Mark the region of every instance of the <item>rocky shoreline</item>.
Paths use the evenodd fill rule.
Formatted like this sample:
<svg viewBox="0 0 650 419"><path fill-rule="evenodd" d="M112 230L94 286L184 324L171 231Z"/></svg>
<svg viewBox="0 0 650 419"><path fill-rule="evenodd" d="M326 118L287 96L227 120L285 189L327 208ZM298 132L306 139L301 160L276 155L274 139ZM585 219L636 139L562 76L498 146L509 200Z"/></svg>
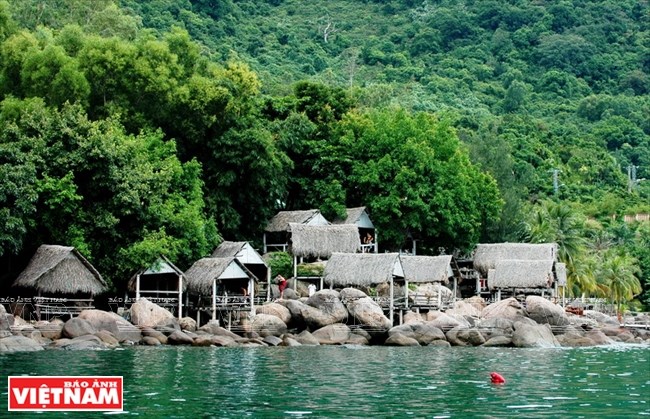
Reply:
<svg viewBox="0 0 650 419"><path fill-rule="evenodd" d="M182 345L231 347L343 345L433 346L565 347L585 347L625 343L650 345L650 330L645 328L621 327L616 319L596 311L584 311L583 315L568 313L561 307L537 296L528 296L524 304L513 298L488 305L479 297L455 302L454 308L444 311L430 311L425 314L409 312L404 315L402 325L392 326L379 305L364 293L355 289L347 288L340 291L322 290L307 298L291 297L257 306L255 316L242 315L237 329L227 330L213 320L197 328L196 321L188 316L179 320L168 311L144 299L134 303L129 312L130 322L116 313L97 310L84 310L78 316L65 322L57 320L29 323L10 314L0 304L0 352L55 350L91 350L112 349L128 345ZM626 324L649 325L650 316L646 314L624 319Z"/></svg>

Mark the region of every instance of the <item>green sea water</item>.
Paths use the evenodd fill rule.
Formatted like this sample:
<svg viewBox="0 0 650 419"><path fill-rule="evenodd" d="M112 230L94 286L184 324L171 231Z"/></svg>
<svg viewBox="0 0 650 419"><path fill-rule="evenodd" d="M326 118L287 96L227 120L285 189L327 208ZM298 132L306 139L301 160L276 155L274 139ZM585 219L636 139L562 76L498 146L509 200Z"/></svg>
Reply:
<svg viewBox="0 0 650 419"><path fill-rule="evenodd" d="M106 351L49 351L0 355L0 366L3 375L0 417L106 417L113 414L153 418L469 418L629 418L650 416L650 346L620 346L573 349L390 347L359 347L349 346L244 348L136 347ZM26 413L7 412L7 379L8 375L119 375L124 377L124 412ZM507 380L505 385L491 385L489 377L491 370L501 373Z"/></svg>

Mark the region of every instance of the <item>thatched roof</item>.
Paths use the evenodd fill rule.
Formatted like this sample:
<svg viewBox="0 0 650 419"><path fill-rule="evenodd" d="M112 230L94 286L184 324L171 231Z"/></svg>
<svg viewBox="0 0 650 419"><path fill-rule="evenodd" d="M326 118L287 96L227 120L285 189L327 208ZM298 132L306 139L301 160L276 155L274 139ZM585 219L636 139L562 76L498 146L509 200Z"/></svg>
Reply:
<svg viewBox="0 0 650 419"><path fill-rule="evenodd" d="M559 286L566 286L567 284L567 274L566 265L563 263L556 263L555 265L556 277Z"/></svg>
<svg viewBox="0 0 650 419"><path fill-rule="evenodd" d="M367 286L374 285L390 281L396 270L402 271L399 254L395 253L385 253L381 254L367 253L333 253L327 263L324 270L323 276L326 284L334 283L332 284L338 287L353 286Z"/></svg>
<svg viewBox="0 0 650 419"><path fill-rule="evenodd" d="M215 280L226 281L230 279L241 279L245 278L252 279L256 279L245 266L234 257L227 257L225 258L203 258L195 262L185 273L187 280L187 286L189 291L205 294L212 294L212 285Z"/></svg>
<svg viewBox="0 0 650 419"><path fill-rule="evenodd" d="M499 260L535 260L556 261L557 255L557 244L553 243L536 244L520 243L499 243L497 244L478 244L475 250L473 259L474 269L478 270L484 277L487 275L488 270L494 268Z"/></svg>
<svg viewBox="0 0 650 419"><path fill-rule="evenodd" d="M403 267L405 280L415 283L427 283L438 282L446 284L449 282L448 278L452 273L450 264L451 264L452 255L442 255L440 256L401 256L401 260Z"/></svg>
<svg viewBox="0 0 650 419"><path fill-rule="evenodd" d="M554 276L552 271L553 267L553 261L549 260L501 260L496 263L494 271L490 270L490 274L488 278L488 285L490 289L499 288L547 288L552 285Z"/></svg>
<svg viewBox="0 0 650 419"><path fill-rule="evenodd" d="M356 253L360 248L360 239L358 229L355 225L350 224L338 225L310 225L290 223L291 234L292 240L291 251L295 256L302 257L310 257L329 258L334 252L347 253Z"/></svg>
<svg viewBox="0 0 650 419"><path fill-rule="evenodd" d="M143 276L173 274L177 277L180 275L184 277L184 273L177 267L165 256L161 255L157 261L147 268L143 268L131 277L127 285L128 290L132 292L136 292L136 284L137 276L141 275L141 281ZM186 283L184 280L183 285L183 289L186 290Z"/></svg>
<svg viewBox="0 0 650 419"><path fill-rule="evenodd" d="M243 241L239 242L227 241L223 241L213 252L211 257L215 258L224 257L236 257L237 255L243 248L247 243Z"/></svg>
<svg viewBox="0 0 650 419"><path fill-rule="evenodd" d="M249 243L244 241L238 242L228 241L224 241L214 250L211 256L212 258L227 257L235 257L245 265L250 264L257 264L267 266L267 264L262 257Z"/></svg>
<svg viewBox="0 0 650 419"><path fill-rule="evenodd" d="M270 220L265 229L265 232L280 232L289 231L289 223L307 224L311 220L317 217L322 217L319 210L315 209L310 210L292 211L282 211L277 214Z"/></svg>
<svg viewBox="0 0 650 419"><path fill-rule="evenodd" d="M88 293L96 295L106 291L107 285L99 273L75 248L55 245L41 245L37 250L27 266L17 278L12 286L32 288L43 294L65 294Z"/></svg>

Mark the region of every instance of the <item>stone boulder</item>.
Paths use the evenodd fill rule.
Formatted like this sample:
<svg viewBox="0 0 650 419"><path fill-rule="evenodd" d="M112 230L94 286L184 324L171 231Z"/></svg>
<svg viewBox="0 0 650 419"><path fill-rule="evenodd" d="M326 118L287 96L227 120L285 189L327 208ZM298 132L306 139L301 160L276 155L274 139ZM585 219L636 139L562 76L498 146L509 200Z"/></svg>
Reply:
<svg viewBox="0 0 650 419"><path fill-rule="evenodd" d="M512 340L510 337L504 336L495 336L485 341L485 343L481 346L488 347L508 347L512 345Z"/></svg>
<svg viewBox="0 0 650 419"><path fill-rule="evenodd" d="M320 345L320 343L309 331L305 330L299 334L295 336L295 340L299 342L302 345L312 346L316 346Z"/></svg>
<svg viewBox="0 0 650 419"><path fill-rule="evenodd" d="M40 351L44 349L40 344L33 340L29 338L19 335L11 336L0 339L0 352L13 352L36 351Z"/></svg>
<svg viewBox="0 0 650 419"><path fill-rule="evenodd" d="M213 346L212 340L212 337L213 336L205 334L207 335L196 336L198 337L194 338L191 344L192 346L203 347Z"/></svg>
<svg viewBox="0 0 650 419"><path fill-rule="evenodd" d="M280 345L279 346L293 347L298 346L302 346L302 344L292 337L288 336L284 336Z"/></svg>
<svg viewBox="0 0 650 419"><path fill-rule="evenodd" d="M360 325L369 331L372 335L383 334L391 327L391 321L385 316L382 308L373 300L369 297L365 296L360 298L349 300L346 305L345 305L349 313L354 319L354 323Z"/></svg>
<svg viewBox="0 0 650 419"><path fill-rule="evenodd" d="M348 312L345 306L340 299L340 293L334 290L325 289L315 292L307 301L307 305L316 309L320 312L318 316L310 316L311 318L305 317L306 322L311 326L310 322L315 326L324 326L345 321L348 317ZM315 312L309 311L308 310L309 315Z"/></svg>
<svg viewBox="0 0 650 419"><path fill-rule="evenodd" d="M496 337L505 337L511 340L514 329L514 322L510 319L495 317L487 319L483 319L477 324L477 328L487 341Z"/></svg>
<svg viewBox="0 0 650 419"><path fill-rule="evenodd" d="M457 327L469 328L470 324L468 321L461 317L452 316L445 313L436 312L435 316L427 317L432 319L427 322L443 331L447 331Z"/></svg>
<svg viewBox="0 0 650 419"><path fill-rule="evenodd" d="M105 330L101 330L95 333L96 338L97 337L102 341L104 345L110 348L114 348L118 347L120 343L118 339L111 333Z"/></svg>
<svg viewBox="0 0 650 419"><path fill-rule="evenodd" d="M67 321L63 326L62 335L69 338L75 338L81 336L88 335L92 335L97 332L90 322L79 317L75 317Z"/></svg>
<svg viewBox="0 0 650 419"><path fill-rule="evenodd" d="M467 316L477 318L481 316L482 307L478 308L473 304L468 303L467 301L460 300L456 301L453 308L446 311L447 315L453 315L456 317L465 317Z"/></svg>
<svg viewBox="0 0 650 419"><path fill-rule="evenodd" d="M122 342L129 341L138 343L142 337L139 329L119 315L113 312L109 312L100 310L93 309L91 310L84 310L79 314L78 318L88 321L96 331L104 330L110 332L118 341Z"/></svg>
<svg viewBox="0 0 650 419"><path fill-rule="evenodd" d="M358 345L365 346L369 344L369 340L366 336L353 332L345 343L345 344L354 345Z"/></svg>
<svg viewBox="0 0 650 419"><path fill-rule="evenodd" d="M551 326L566 326L570 324L568 317L564 309L560 305L552 303L551 301L539 296L527 296L526 301L526 310L530 318L541 324L548 324Z"/></svg>
<svg viewBox="0 0 650 419"><path fill-rule="evenodd" d="M313 337L322 345L332 345L343 344L349 340L351 332L350 328L347 325L340 323L325 326L317 330L312 333Z"/></svg>
<svg viewBox="0 0 650 419"><path fill-rule="evenodd" d="M15 318L13 314L7 313L3 305L1 303L0 305L1 309L0 310L0 331L9 331L14 324L15 322Z"/></svg>
<svg viewBox="0 0 650 419"><path fill-rule="evenodd" d="M584 317L595 320L599 325L604 326L609 326L618 327L620 324L616 318L600 312L591 310L584 310Z"/></svg>
<svg viewBox="0 0 650 419"><path fill-rule="evenodd" d="M584 333L574 329L571 329L562 334L555 336L561 346L566 347L585 347L594 346L595 342L584 334Z"/></svg>
<svg viewBox="0 0 650 419"><path fill-rule="evenodd" d="M394 333L388 337L384 343L384 345L389 346L421 346L416 339L404 335L400 333Z"/></svg>
<svg viewBox="0 0 650 419"><path fill-rule="evenodd" d="M216 346L225 347L233 347L238 346L238 343L231 337L223 335L214 335L212 338L212 344Z"/></svg>
<svg viewBox="0 0 650 419"><path fill-rule="evenodd" d="M167 310L149 301L145 298L141 298L132 305L130 310L131 314L131 322L137 326L143 326L154 327L158 325L174 319L174 315Z"/></svg>
<svg viewBox="0 0 650 419"><path fill-rule="evenodd" d="M527 313L518 301L514 298L509 298L485 307L482 312L482 318L487 319L495 317L506 318L514 321L518 320L522 317L527 317Z"/></svg>
<svg viewBox="0 0 650 419"><path fill-rule="evenodd" d="M186 331L194 332L198 329L197 328L196 320L190 317L184 317L179 320L179 325L181 329L181 330Z"/></svg>
<svg viewBox="0 0 650 419"><path fill-rule="evenodd" d="M84 336L79 336L72 339L61 339L55 342L55 346L62 349L75 351L78 350L102 350L107 349L107 347L102 340L98 337L94 335L82 335Z"/></svg>
<svg viewBox="0 0 650 419"><path fill-rule="evenodd" d="M425 321L425 317L422 314L411 311L406 313L405 313L403 317L403 324L414 323L422 322Z"/></svg>
<svg viewBox="0 0 650 419"><path fill-rule="evenodd" d="M218 321L214 320L210 320L209 322L199 328L199 331L203 331L216 336L224 336L230 338L234 340L240 337L240 336L220 326Z"/></svg>
<svg viewBox="0 0 650 419"><path fill-rule="evenodd" d="M430 322L423 322L417 323L413 323L403 324L392 328L388 331L389 337L395 334L400 334L407 337L415 339L419 345L425 346L436 340L445 340L446 338L442 330L435 326Z"/></svg>
<svg viewBox="0 0 650 419"><path fill-rule="evenodd" d="M264 314L273 315L277 317L281 320L286 324L291 323L292 315L289 309L283 305L273 302L260 306L256 306L256 314ZM293 304L296 300L288 300Z"/></svg>
<svg viewBox="0 0 650 419"><path fill-rule="evenodd" d="M189 345L193 344L194 340L193 338L184 332L176 330L170 334L167 339L169 344L176 345Z"/></svg>
<svg viewBox="0 0 650 419"><path fill-rule="evenodd" d="M470 329L461 327L457 327L450 330L445 333L447 340L452 346L478 346L483 345L486 341L480 331L476 329Z"/></svg>
<svg viewBox="0 0 650 419"><path fill-rule="evenodd" d="M517 347L540 347L544 348L555 347L559 347L560 345L548 324L532 324L522 321L518 321L514 323L514 332L512 338L513 345Z"/></svg>
<svg viewBox="0 0 650 419"><path fill-rule="evenodd" d="M148 346L160 346L161 344L161 342L157 339L153 337L148 336L144 336L142 339L142 343Z"/></svg>
<svg viewBox="0 0 650 419"><path fill-rule="evenodd" d="M39 321L33 326L40 331L42 336L46 338L54 340L59 339L62 337L63 324L57 323L53 323L46 321Z"/></svg>
<svg viewBox="0 0 650 419"><path fill-rule="evenodd" d="M269 336L266 336L261 340L270 346L278 346L282 344L283 343L283 339L279 337L271 335L267 335Z"/></svg>
<svg viewBox="0 0 650 419"><path fill-rule="evenodd" d="M167 344L168 339L166 335L160 331L154 329L149 327L144 327L141 331L142 335L147 338L150 338L157 340L160 344ZM148 339L147 344L151 344L149 339Z"/></svg>
<svg viewBox="0 0 650 419"><path fill-rule="evenodd" d="M278 336L278 337L287 332L287 327L285 323L279 318L273 315L267 314L256 314L251 321L251 327L253 331L263 337L270 336L268 335Z"/></svg>

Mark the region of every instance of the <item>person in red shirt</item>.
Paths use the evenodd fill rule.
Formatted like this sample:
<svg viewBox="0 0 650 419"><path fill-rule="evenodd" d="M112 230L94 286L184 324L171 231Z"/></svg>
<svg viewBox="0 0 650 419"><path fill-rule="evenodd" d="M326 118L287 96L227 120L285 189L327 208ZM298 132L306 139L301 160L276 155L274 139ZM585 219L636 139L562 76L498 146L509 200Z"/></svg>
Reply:
<svg viewBox="0 0 650 419"><path fill-rule="evenodd" d="M287 287L288 286L288 282L286 278L285 278L281 275L279 275L275 278L278 280L278 284L280 293L280 299L283 299L284 291Z"/></svg>

